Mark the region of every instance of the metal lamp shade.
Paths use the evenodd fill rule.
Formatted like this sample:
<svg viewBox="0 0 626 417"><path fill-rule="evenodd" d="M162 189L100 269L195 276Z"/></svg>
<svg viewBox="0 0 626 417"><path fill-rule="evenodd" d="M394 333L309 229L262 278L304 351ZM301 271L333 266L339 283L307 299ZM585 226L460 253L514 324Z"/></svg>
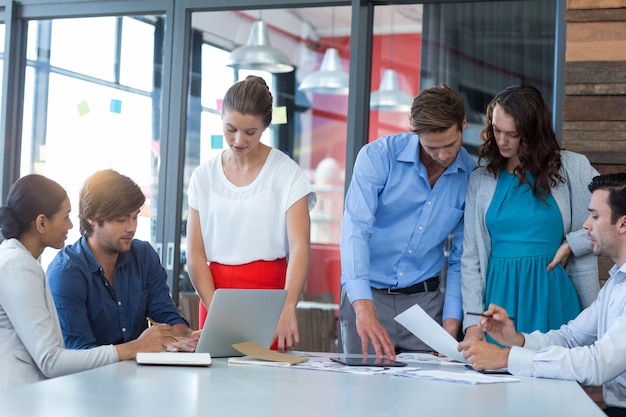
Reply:
<svg viewBox="0 0 626 417"><path fill-rule="evenodd" d="M341 63L338 52L335 48L328 48L325 53L322 63L319 70L312 73L305 77L299 86L299 90L301 90L312 93L336 95L347 95L349 87L349 75L342 70Z"/></svg>
<svg viewBox="0 0 626 417"><path fill-rule="evenodd" d="M412 96L400 90L397 74L394 70L389 69L384 72L380 87L378 91L372 93L370 97L370 110L387 111L393 111L397 112L410 111L413 100Z"/></svg>
<svg viewBox="0 0 626 417"><path fill-rule="evenodd" d="M273 73L281 73L290 72L294 70L286 54L270 45L269 38L266 27L263 21L259 20L254 23L248 38L247 44L232 51L227 66L237 69L264 70Z"/></svg>

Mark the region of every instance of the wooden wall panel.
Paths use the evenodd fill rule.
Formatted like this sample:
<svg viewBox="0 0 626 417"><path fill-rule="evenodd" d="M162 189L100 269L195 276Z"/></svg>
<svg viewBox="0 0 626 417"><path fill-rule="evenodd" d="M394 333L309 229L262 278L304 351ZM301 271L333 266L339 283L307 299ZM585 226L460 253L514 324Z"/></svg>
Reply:
<svg viewBox="0 0 626 417"><path fill-rule="evenodd" d="M581 61L626 61L626 21L609 21L601 22L594 21L590 22L568 22L567 26L566 49L566 62Z"/></svg>
<svg viewBox="0 0 626 417"><path fill-rule="evenodd" d="M597 170L602 174L626 172L626 0L568 0L565 18L567 26L565 75L564 76L563 127L562 146L566 149L586 155ZM605 284L612 261L601 256L598 260L599 270L599 280L601 285ZM588 394L601 407L605 407L599 387L584 387Z"/></svg>
<svg viewBox="0 0 626 417"><path fill-rule="evenodd" d="M594 9L617 8L626 8L626 0L567 0L566 5L567 9Z"/></svg>
<svg viewBox="0 0 626 417"><path fill-rule="evenodd" d="M565 95L562 108L563 131L562 144L565 149L585 154L598 170L626 171L626 0L615 1L591 0L568 0L565 19L567 23L566 58L564 80Z"/></svg>

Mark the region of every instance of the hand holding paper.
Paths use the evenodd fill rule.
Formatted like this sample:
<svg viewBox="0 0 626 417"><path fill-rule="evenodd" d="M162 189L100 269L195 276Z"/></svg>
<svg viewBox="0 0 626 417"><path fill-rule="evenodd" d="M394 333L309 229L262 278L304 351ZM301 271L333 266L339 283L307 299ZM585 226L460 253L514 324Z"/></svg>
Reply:
<svg viewBox="0 0 626 417"><path fill-rule="evenodd" d="M393 318L398 322L408 329L413 334L427 344L434 350L460 362L467 363L462 354L457 351L458 342L440 325L436 322L417 304Z"/></svg>

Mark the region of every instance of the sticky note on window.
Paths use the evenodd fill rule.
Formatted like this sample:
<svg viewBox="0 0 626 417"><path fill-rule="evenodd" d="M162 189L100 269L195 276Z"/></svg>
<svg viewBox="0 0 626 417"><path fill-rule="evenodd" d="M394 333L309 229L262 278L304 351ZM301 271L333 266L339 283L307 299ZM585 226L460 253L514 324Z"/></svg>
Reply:
<svg viewBox="0 0 626 417"><path fill-rule="evenodd" d="M112 113L116 113L121 114L122 102L121 100L111 99L110 104L110 112Z"/></svg>
<svg viewBox="0 0 626 417"><path fill-rule="evenodd" d="M88 104L87 101L83 101L77 105L77 109L81 117L84 116L90 112L90 109Z"/></svg>
<svg viewBox="0 0 626 417"><path fill-rule="evenodd" d="M223 135L211 135L211 149L223 149Z"/></svg>
<svg viewBox="0 0 626 417"><path fill-rule="evenodd" d="M279 106L281 107L277 107L273 108L272 115L272 124L287 124L287 119L286 106Z"/></svg>

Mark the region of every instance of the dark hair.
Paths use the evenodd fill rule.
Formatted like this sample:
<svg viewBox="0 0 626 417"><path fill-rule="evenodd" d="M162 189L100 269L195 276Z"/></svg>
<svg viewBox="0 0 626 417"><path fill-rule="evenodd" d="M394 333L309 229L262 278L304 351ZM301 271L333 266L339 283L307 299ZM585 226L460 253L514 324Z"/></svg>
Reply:
<svg viewBox="0 0 626 417"><path fill-rule="evenodd" d="M459 94L445 84L442 83L436 86L422 90L414 99L412 105L409 118L409 122L410 130L417 134L424 132L442 132L456 124L459 131L463 131L463 122L465 118L464 104Z"/></svg>
<svg viewBox="0 0 626 417"><path fill-rule="evenodd" d="M561 148L557 141L552 125L549 108L538 89L529 85L519 85L506 88L495 96L487 107L485 125L480 134L483 143L479 149L479 160L485 159L489 162L485 168L495 176L506 166L507 160L500 154L493 130L492 118L494 108L498 105L515 120L516 130L520 138L518 154L520 162L514 173L519 177L520 183L528 183L527 173L532 174L536 180L532 192L544 201L549 193L550 188L566 181L559 173L562 164L560 152Z"/></svg>
<svg viewBox="0 0 626 417"><path fill-rule="evenodd" d="M125 216L143 206L146 198L140 188L132 179L113 170L109 169L95 172L82 185L79 196L79 217L81 234L89 237L94 230L87 219L95 221L99 226L104 222L121 216Z"/></svg>
<svg viewBox="0 0 626 417"><path fill-rule="evenodd" d="M38 174L31 174L18 179L10 188L5 205L0 208L0 228L2 235L5 239L20 238L24 232L28 231L33 221L41 214L49 218L58 213L63 202L68 198L65 189L54 181Z"/></svg>
<svg viewBox="0 0 626 417"><path fill-rule="evenodd" d="M227 91L223 99L222 106L222 115L226 109L238 112L244 115L260 116L266 128L270 125L272 118L272 111L273 99L269 89L264 79L260 77L250 75L244 80L233 84Z"/></svg>
<svg viewBox="0 0 626 417"><path fill-rule="evenodd" d="M589 191L592 193L597 190L609 190L608 203L611 209L611 224L615 224L620 217L626 215L626 173L617 173L613 174L601 175L594 177L588 187Z"/></svg>

